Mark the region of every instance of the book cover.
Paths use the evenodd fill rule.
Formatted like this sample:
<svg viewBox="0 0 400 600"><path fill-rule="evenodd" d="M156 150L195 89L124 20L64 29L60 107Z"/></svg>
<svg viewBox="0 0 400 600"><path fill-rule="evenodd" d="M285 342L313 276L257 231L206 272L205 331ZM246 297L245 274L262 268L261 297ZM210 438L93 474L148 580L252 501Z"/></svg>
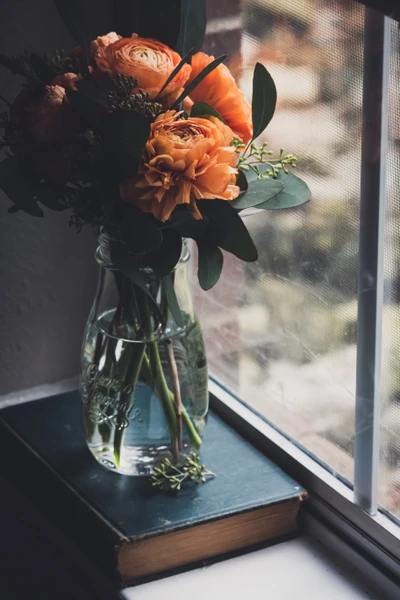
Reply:
<svg viewBox="0 0 400 600"><path fill-rule="evenodd" d="M202 485L187 485L176 495L154 490L148 478L123 476L101 467L87 449L83 432L79 394L73 392L0 410L1 445L0 458L1 471L23 493L54 520L61 529L95 560L100 567L122 585L138 582L186 565L193 564L295 532L297 513L305 490L217 416L211 412L200 454L203 462L218 476Z"/></svg>

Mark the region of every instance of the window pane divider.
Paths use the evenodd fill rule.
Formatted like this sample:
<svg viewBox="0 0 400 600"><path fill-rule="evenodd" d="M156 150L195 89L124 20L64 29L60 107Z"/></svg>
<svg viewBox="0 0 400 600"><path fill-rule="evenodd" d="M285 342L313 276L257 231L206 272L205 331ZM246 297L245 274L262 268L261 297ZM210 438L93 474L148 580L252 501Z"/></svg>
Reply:
<svg viewBox="0 0 400 600"><path fill-rule="evenodd" d="M357 358L355 424L354 469L354 498L357 505L371 515L376 515L378 508L378 483L381 398L380 398L382 317L383 303L385 202L388 123L388 93L390 58L390 19L368 7L365 11L362 137L360 219L357 342Z"/></svg>

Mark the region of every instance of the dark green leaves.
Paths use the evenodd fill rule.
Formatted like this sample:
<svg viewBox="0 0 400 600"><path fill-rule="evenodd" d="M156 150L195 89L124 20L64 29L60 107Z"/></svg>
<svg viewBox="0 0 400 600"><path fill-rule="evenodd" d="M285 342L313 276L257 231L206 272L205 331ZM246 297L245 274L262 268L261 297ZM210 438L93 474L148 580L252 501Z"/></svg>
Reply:
<svg viewBox="0 0 400 600"><path fill-rule="evenodd" d="M247 262L252 262L257 260L258 255L253 241L241 218L236 210L232 207L230 203L222 200L216 200L210 201L204 200L197 203L202 213L206 214L209 220L209 224L200 242L210 247L216 245L238 257L238 258Z"/></svg>
<svg viewBox="0 0 400 600"><path fill-rule="evenodd" d="M169 84L175 77L179 72L181 70L185 63L189 63L195 49L193 47L186 53L178 64L167 79L158 93L156 98L160 97L162 93Z"/></svg>
<svg viewBox="0 0 400 600"><path fill-rule="evenodd" d="M139 214L128 220L123 223L123 231L125 240L130 251L135 254L141 254L149 252L153 252L159 249L163 239L161 231L153 221L145 215Z"/></svg>
<svg viewBox="0 0 400 600"><path fill-rule="evenodd" d="M40 57L33 53L32 53L29 60L34 71L39 80L46 84L50 84L53 79L57 76L57 72Z"/></svg>
<svg viewBox="0 0 400 600"><path fill-rule="evenodd" d="M9 156L0 163L0 187L15 205L19 209L33 216L40 217L45 216L42 210L37 204L37 202L34 198L34 193L31 187L25 180L15 156Z"/></svg>
<svg viewBox="0 0 400 600"><path fill-rule="evenodd" d="M226 122L224 120L218 111L207 103L197 102L193 104L190 112L192 117L201 117L205 115L210 115L216 117L224 123Z"/></svg>
<svg viewBox="0 0 400 600"><path fill-rule="evenodd" d="M105 123L103 138L106 151L113 163L116 174L119 179L135 175L143 154L144 147L148 139L150 131L150 126L147 120L141 115L132 111L119 110L110 114Z"/></svg>
<svg viewBox="0 0 400 600"><path fill-rule="evenodd" d="M306 183L290 172L286 174L282 171L279 172L277 183L278 181L284 185L283 189L280 193L269 200L258 205L257 208L266 210L273 209L279 209L292 208L303 204L310 200L311 197L311 193ZM259 182L255 182L251 187L252 187Z"/></svg>
<svg viewBox="0 0 400 600"><path fill-rule="evenodd" d="M76 82L76 86L79 92L87 97L87 98L96 103L106 107L108 106L108 94L111 90L112 86L111 80L108 74L109 73L105 73L99 86L96 84L93 79L83 79Z"/></svg>
<svg viewBox="0 0 400 600"><path fill-rule="evenodd" d="M198 242L198 280L203 290L209 290L217 283L221 274L223 266L223 255L219 247L217 246L210 247Z"/></svg>
<svg viewBox="0 0 400 600"><path fill-rule="evenodd" d="M183 316L180 308L178 303L174 287L173 279L173 275L172 273L163 277L164 290L167 302L170 311L174 319L178 326L183 327L184 325Z"/></svg>
<svg viewBox="0 0 400 600"><path fill-rule="evenodd" d="M265 203L279 194L284 188L284 184L280 181L273 179L262 180L259 180L249 183L247 191L246 191L230 203L237 210L242 210L253 207L259 208L261 204Z"/></svg>
<svg viewBox="0 0 400 600"><path fill-rule="evenodd" d="M23 64L19 60L10 58L10 57L4 55L0 55L0 65L4 66L4 67L9 69L12 73L24 76L34 80L34 77L30 74L27 71Z"/></svg>
<svg viewBox="0 0 400 600"><path fill-rule="evenodd" d="M69 31L83 51L88 61L89 60L90 50L90 42L99 34L96 32L91 32L90 25L90 19L88 13L88 8L87 3L83 0L54 0L54 3L60 15Z"/></svg>
<svg viewBox="0 0 400 600"><path fill-rule="evenodd" d="M215 59L201 71L185 89L175 102L172 107L176 109L183 100L198 86L200 82L220 64L225 60L226 56L227 55L223 55Z"/></svg>
<svg viewBox="0 0 400 600"><path fill-rule="evenodd" d="M178 53L182 55L186 53L188 49L194 46L194 51L198 52L201 48L203 41L206 28L206 4L205 0L181 0L181 6L180 29L178 40L175 49Z"/></svg>
<svg viewBox="0 0 400 600"><path fill-rule="evenodd" d="M254 71L253 80L252 118L253 120L253 140L257 138L265 129L271 120L275 110L277 95L276 88L273 79L264 66L260 63L256 63Z"/></svg>
<svg viewBox="0 0 400 600"><path fill-rule="evenodd" d="M241 191L246 191L248 188L248 182L245 173L239 169L237 178L236 185L238 185Z"/></svg>
<svg viewBox="0 0 400 600"><path fill-rule="evenodd" d="M161 245L156 252L149 253L146 258L148 264L158 276L166 276L172 271L178 262L182 251L182 239L179 233L173 229L163 229L162 236L162 241Z"/></svg>
<svg viewBox="0 0 400 600"><path fill-rule="evenodd" d="M147 285L142 273L136 265L134 258L122 244L113 243L110 255L113 264L116 268L133 282L137 286L157 305Z"/></svg>

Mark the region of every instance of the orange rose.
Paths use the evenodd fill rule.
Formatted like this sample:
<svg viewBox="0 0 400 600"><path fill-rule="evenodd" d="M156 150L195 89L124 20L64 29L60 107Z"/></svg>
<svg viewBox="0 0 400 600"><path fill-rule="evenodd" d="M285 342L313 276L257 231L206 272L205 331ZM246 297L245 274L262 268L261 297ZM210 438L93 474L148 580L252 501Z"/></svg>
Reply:
<svg viewBox="0 0 400 600"><path fill-rule="evenodd" d="M110 32L107 34L102 36L98 36L95 40L91 42L91 47L90 52L92 57L95 57L100 48L101 49L104 48L122 38L115 32Z"/></svg>
<svg viewBox="0 0 400 600"><path fill-rule="evenodd" d="M145 212L152 212L157 219L166 222L177 205L189 205L194 217L198 220L202 218L195 201L201 199L220 199L231 200L237 197L240 190L235 184L237 172L236 166L237 158L234 147L230 145L234 133L216 117L180 119L180 113L169 111L158 116L151 126L151 133L145 148L142 163L138 172L138 177L127 180L120 185L120 192L123 200L133 204Z"/></svg>
<svg viewBox="0 0 400 600"><path fill-rule="evenodd" d="M104 46L99 46L94 57L98 68L102 72L108 71L111 75L120 74L135 77L138 81L138 88L133 90L134 94L139 88L150 95L151 99L155 98L167 79L181 59L179 55L164 44L153 39L140 37L134 33L131 38L123 38ZM176 76L162 93L161 98L168 98L168 105L171 105L178 96L190 75L191 69L190 65L185 64Z"/></svg>
<svg viewBox="0 0 400 600"><path fill-rule="evenodd" d="M194 102L203 102L209 104L218 111L227 124L233 131L237 135L246 143L252 138L252 123L251 108L244 96L237 86L228 68L225 65L221 64L216 68L190 93L190 99ZM202 52L198 52L192 58L192 72L188 84L215 58Z"/></svg>
<svg viewBox="0 0 400 600"><path fill-rule="evenodd" d="M76 90L76 81L80 80L82 77L74 73L65 73L65 74L57 76L52 80L51 85L54 86L60 86L67 90Z"/></svg>
<svg viewBox="0 0 400 600"><path fill-rule="evenodd" d="M27 127L34 139L40 142L48 142L62 139L67 136L71 126L71 112L68 104L65 88L58 85L49 85L42 88L37 88L33 93L31 97L23 108L26 118Z"/></svg>

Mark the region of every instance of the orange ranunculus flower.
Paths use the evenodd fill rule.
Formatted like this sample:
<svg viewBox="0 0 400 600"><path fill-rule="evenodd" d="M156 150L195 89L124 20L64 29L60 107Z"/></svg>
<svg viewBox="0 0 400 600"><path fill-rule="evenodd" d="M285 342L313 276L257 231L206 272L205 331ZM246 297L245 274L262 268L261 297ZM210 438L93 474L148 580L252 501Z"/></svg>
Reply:
<svg viewBox="0 0 400 600"><path fill-rule="evenodd" d="M133 93L139 89L150 94L150 98L154 99L167 79L181 59L180 55L161 42L148 38L143 38L134 33L131 38L122 38L110 44L98 47L94 57L99 70L103 72L109 72L111 76L117 74L135 77L138 81L138 88ZM170 99L169 106L175 100L190 76L191 68L190 64L185 64L176 76L162 93L161 97Z"/></svg>
<svg viewBox="0 0 400 600"><path fill-rule="evenodd" d="M129 179L120 184L120 192L123 200L133 204L145 212L152 212L157 219L166 222L177 205L188 205L196 219L202 219L201 214L196 204L196 199L219 199L232 200L239 195L239 187L235 185L237 172L236 166L237 156L234 147L230 145L234 135L230 128L215 117L180 119L180 113L169 111L158 116L151 126L151 133L145 147L142 161L137 177Z"/></svg>
<svg viewBox="0 0 400 600"><path fill-rule="evenodd" d="M193 102L203 102L209 104L218 111L227 124L233 131L237 135L246 143L252 138L252 119L251 108L244 96L237 86L228 68L225 65L221 64L207 76L203 80L191 93L190 97ZM188 84L215 58L202 52L198 52L192 58L192 72Z"/></svg>

